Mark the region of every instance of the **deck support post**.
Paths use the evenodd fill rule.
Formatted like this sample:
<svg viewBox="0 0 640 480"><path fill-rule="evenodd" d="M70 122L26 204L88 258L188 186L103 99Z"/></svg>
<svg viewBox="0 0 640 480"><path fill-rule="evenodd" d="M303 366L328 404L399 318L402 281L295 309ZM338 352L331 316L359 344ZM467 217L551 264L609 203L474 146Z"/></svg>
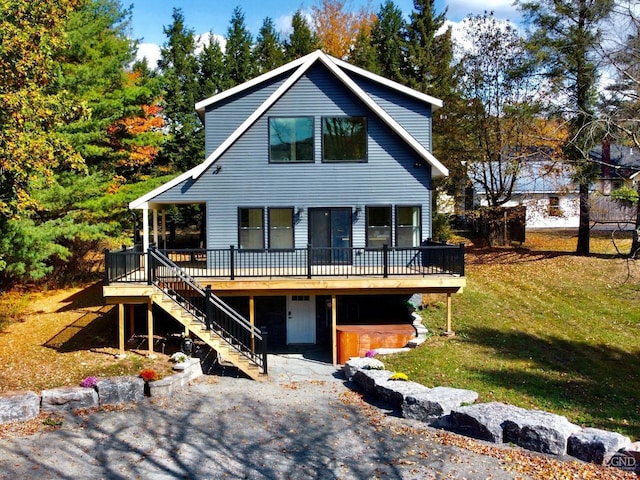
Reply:
<svg viewBox="0 0 640 480"><path fill-rule="evenodd" d="M153 209L153 229L154 231L153 236L154 240L154 244L156 248L160 248L159 242L158 221L158 211L157 209Z"/></svg>
<svg viewBox="0 0 640 480"><path fill-rule="evenodd" d="M129 338L133 337L135 334L135 307L133 304L129 304L128 307L129 330Z"/></svg>
<svg viewBox="0 0 640 480"><path fill-rule="evenodd" d="M147 253L149 249L149 218L148 205L145 205L142 210L142 235L143 253Z"/></svg>
<svg viewBox="0 0 640 480"><path fill-rule="evenodd" d="M163 247L166 251L167 247L166 228L166 217L167 219L166 213L166 209L163 209L161 213L162 213L162 218L161 222L162 226L162 232L161 230L162 235Z"/></svg>
<svg viewBox="0 0 640 480"><path fill-rule="evenodd" d="M249 296L249 319L251 327L251 352L255 354L255 336L254 332L255 326L255 299L253 295Z"/></svg>
<svg viewBox="0 0 640 480"><path fill-rule="evenodd" d="M331 310L332 332L332 361L333 365L337 365L337 298L335 294L332 294L331 301Z"/></svg>
<svg viewBox="0 0 640 480"><path fill-rule="evenodd" d="M119 352L118 357L123 358L126 356L125 351L125 322L124 315L125 313L124 308L124 304L120 303L118 305L118 314L119 336Z"/></svg>
<svg viewBox="0 0 640 480"><path fill-rule="evenodd" d="M446 316L447 320L446 331L443 333L447 336L454 336L455 332L452 329L452 294L447 292L446 309Z"/></svg>
<svg viewBox="0 0 640 480"><path fill-rule="evenodd" d="M153 315L152 311L153 301L152 297L149 297L147 304L147 311L148 333L148 358L155 358L155 355L153 349L154 332L153 331Z"/></svg>

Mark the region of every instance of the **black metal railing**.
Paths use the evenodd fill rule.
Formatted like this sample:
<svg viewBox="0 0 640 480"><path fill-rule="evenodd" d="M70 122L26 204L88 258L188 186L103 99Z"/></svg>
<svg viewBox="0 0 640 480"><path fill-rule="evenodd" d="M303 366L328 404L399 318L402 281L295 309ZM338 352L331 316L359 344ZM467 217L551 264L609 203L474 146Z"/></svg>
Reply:
<svg viewBox="0 0 640 480"><path fill-rule="evenodd" d="M116 251L104 250L105 258L105 285L108 285L112 282L142 282L146 281L146 276L144 270L144 260L146 255L142 251L142 246L137 244L131 247L122 246L122 250Z"/></svg>
<svg viewBox="0 0 640 480"><path fill-rule="evenodd" d="M455 245L426 241L419 247L385 247L376 249L360 248L317 248L311 247L286 250L250 250L238 249L232 246L226 249L191 249L161 250L165 256L194 278L222 278L234 280L238 278L269 278L296 277L307 278L332 276L337 277L375 277L449 275L464 276L464 244Z"/></svg>
<svg viewBox="0 0 640 480"><path fill-rule="evenodd" d="M253 325L213 293L210 286L203 288L195 279L157 249L151 247L148 252L147 271L147 283L156 286L170 298L182 309L209 330L216 332L230 346L241 355L259 367L263 373L267 374L267 338L266 331L259 329Z"/></svg>

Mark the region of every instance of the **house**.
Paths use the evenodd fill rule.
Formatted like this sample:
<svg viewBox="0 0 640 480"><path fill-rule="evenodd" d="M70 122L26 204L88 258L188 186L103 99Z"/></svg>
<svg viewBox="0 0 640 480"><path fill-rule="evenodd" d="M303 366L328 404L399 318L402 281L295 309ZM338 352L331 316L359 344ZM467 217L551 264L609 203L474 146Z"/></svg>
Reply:
<svg viewBox="0 0 640 480"><path fill-rule="evenodd" d="M579 224L579 200L578 187L572 179L572 170L570 166L556 161L544 159L534 159L520 162L512 191L510 200L502 206L507 207L526 206L526 229L547 228L577 228ZM481 206L488 206L486 195L480 188L476 187L474 204Z"/></svg>
<svg viewBox="0 0 640 480"><path fill-rule="evenodd" d="M431 114L442 102L317 51L195 105L206 131L206 157L200 165L130 203L130 208L143 211L143 242L141 251L106 252L105 301L119 305L120 347L124 354L124 324L130 304L147 304L148 336L153 337L153 311L159 307L254 379L267 372L266 352L275 346L302 345L326 348L335 363L372 347L402 344L415 333L408 311L390 311L393 305L406 310L401 298L416 293L441 293L446 296L450 331L451 296L465 287L463 246L431 243L432 178L449 174L431 152ZM205 248L179 251L156 248L165 244L164 209L173 204L201 204L205 210Z"/></svg>

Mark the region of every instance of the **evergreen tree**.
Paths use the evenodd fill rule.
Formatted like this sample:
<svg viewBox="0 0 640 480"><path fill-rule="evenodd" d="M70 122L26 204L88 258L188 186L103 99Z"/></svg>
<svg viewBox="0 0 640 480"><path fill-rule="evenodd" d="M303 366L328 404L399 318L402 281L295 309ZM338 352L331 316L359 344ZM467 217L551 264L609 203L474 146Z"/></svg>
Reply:
<svg viewBox="0 0 640 480"><path fill-rule="evenodd" d="M452 48L450 48L450 34L444 38L449 40L449 46L446 41L438 41L436 33L445 24L445 11L439 14L435 13L435 0L414 0L414 9L410 16L410 21L407 27L407 66L406 75L409 86L415 89L438 97L440 93L435 90L441 88L448 89L442 85L450 83L451 64L452 60ZM438 70L444 67L444 71Z"/></svg>
<svg viewBox="0 0 640 480"><path fill-rule="evenodd" d="M226 89L228 85L225 77L224 62L224 54L221 48L220 43L213 33L210 33L207 41L198 56L197 60L199 71L198 79L199 87L199 100L204 99L214 95Z"/></svg>
<svg viewBox="0 0 640 480"><path fill-rule="evenodd" d="M363 25L357 33L354 47L349 57L349 62L355 65L374 73L380 73L380 67L377 62L377 52L373 45L371 32L373 26L377 20L377 19L373 21L373 25Z"/></svg>
<svg viewBox="0 0 640 480"><path fill-rule="evenodd" d="M565 147L565 159L573 165L579 186L580 204L580 216L576 254L587 255L590 249L589 187L597 171L593 163L589 159L588 153L600 140L592 136L590 127L595 117L596 86L598 78L596 51L601 42L603 21L609 18L614 4L613 0L537 0L518 2L525 15L525 18L534 29L529 39L529 47L540 61L544 72L557 89L556 99L562 100L562 116L568 119L571 125L569 139Z"/></svg>
<svg viewBox="0 0 640 480"><path fill-rule="evenodd" d="M194 32L186 27L181 9L174 9L172 15L173 23L164 29L167 41L161 49L161 57L158 64L164 86L163 112L165 117L168 137L161 152L161 160L170 167L183 172L203 161L204 155L204 132L200 121L194 109L199 92L198 79L198 64L194 53L195 49Z"/></svg>
<svg viewBox="0 0 640 480"><path fill-rule="evenodd" d="M257 74L263 74L284 64L284 48L275 29L272 19L267 16L264 21L257 38L256 44L253 50L253 62L255 66Z"/></svg>
<svg viewBox="0 0 640 480"><path fill-rule="evenodd" d="M236 7L233 12L229 27L227 31L225 53L224 59L226 76L232 87L251 79L254 75L255 71L251 56L252 37L245 24L245 17L243 12L240 7Z"/></svg>
<svg viewBox="0 0 640 480"><path fill-rule="evenodd" d="M285 42L285 61L292 61L310 53L320 48L318 37L313 31L300 9L294 13L292 20L292 31L289 37Z"/></svg>
<svg viewBox="0 0 640 480"><path fill-rule="evenodd" d="M392 0L387 0L381 7L377 16L377 20L372 27L371 36L372 44L377 53L377 64L381 75L391 80L404 84L406 83L405 71L407 70L406 65L407 54L406 53L407 46L406 39L406 24L403 18L401 10L394 4Z"/></svg>

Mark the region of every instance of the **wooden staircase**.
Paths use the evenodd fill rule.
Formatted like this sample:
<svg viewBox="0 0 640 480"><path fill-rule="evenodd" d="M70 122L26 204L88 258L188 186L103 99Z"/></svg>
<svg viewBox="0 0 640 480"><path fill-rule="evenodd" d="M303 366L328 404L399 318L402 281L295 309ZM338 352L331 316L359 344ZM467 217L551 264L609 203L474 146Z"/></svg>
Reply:
<svg viewBox="0 0 640 480"><path fill-rule="evenodd" d="M268 375L262 373L259 367L240 354L222 335L214 330L207 330L204 322L198 320L162 291L158 289L158 293L152 296L154 303L164 310L196 336L217 352L219 356L236 367L252 379L260 381L268 379Z"/></svg>

